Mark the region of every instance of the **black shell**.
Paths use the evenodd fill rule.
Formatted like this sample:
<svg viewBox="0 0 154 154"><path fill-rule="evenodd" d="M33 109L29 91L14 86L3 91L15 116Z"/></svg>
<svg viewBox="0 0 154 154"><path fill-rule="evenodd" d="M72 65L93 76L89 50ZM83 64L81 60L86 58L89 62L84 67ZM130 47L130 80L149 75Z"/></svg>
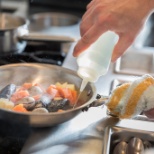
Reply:
<svg viewBox="0 0 154 154"><path fill-rule="evenodd" d="M10 99L11 95L16 91L16 85L12 84L10 84L6 86L0 91L0 98L5 98Z"/></svg>
<svg viewBox="0 0 154 154"><path fill-rule="evenodd" d="M47 108L49 112L55 112L59 110L60 109L64 109L65 110L70 108L69 104L69 100L67 99L62 99L60 100L53 100L48 104L46 108Z"/></svg>
<svg viewBox="0 0 154 154"><path fill-rule="evenodd" d="M45 108L44 104L40 101L37 101L35 107L36 108Z"/></svg>

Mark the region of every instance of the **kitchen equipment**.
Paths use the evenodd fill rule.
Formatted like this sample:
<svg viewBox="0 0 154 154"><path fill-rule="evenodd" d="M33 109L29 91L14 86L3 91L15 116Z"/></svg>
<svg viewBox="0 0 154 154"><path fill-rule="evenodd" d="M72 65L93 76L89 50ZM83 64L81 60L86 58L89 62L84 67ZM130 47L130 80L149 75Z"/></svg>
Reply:
<svg viewBox="0 0 154 154"><path fill-rule="evenodd" d="M79 14L83 13L82 14L85 12L87 4L91 1L89 0L77 0L79 1L73 0L63 0L63 2L55 0L42 0L44 1L40 0L34 1L29 0L29 5L30 11L34 12L34 11L36 12L39 8L44 8L44 10L57 9L55 10L59 9L64 10L68 12L73 12L74 14L74 12ZM36 9L37 7L38 9Z"/></svg>
<svg viewBox="0 0 154 154"><path fill-rule="evenodd" d="M28 34L27 27L28 22L24 19L20 17L16 17L8 14L1 13L0 20L1 21L0 28L0 47L1 45L0 51L3 52L15 51L19 50L20 53L25 47L26 45L26 42L21 42L18 40L18 36L19 37L22 35Z"/></svg>
<svg viewBox="0 0 154 154"><path fill-rule="evenodd" d="M99 78L101 76L106 74L109 66L113 49L118 37L114 32L110 31L105 33L101 36L87 49L77 57L77 63L79 67L77 73L78 71L78 74L83 80L80 90L81 91L83 91L84 88L88 82L96 82ZM104 51L103 53L101 52Z"/></svg>
<svg viewBox="0 0 154 154"><path fill-rule="evenodd" d="M26 82L29 82L38 83L44 87L46 87L57 82L62 82L62 83L66 82L75 84L76 87L79 88L81 83L81 79L77 76L75 72L71 70L57 66L45 64L31 63L27 64L19 64L5 65L0 67L0 89L7 85L8 84L13 83L17 85L20 85ZM77 115L84 107L86 107L92 103L96 98L96 90L93 84L88 84L83 93L81 94L79 103L78 104L75 109L68 110L62 113L55 112L57 113L39 114L29 113L27 114L14 112L2 109L0 109L0 119L4 119L8 121L13 122L28 124L32 126L44 127L45 126L50 126L62 123L71 119ZM88 92L91 91L90 93Z"/></svg>
<svg viewBox="0 0 154 154"><path fill-rule="evenodd" d="M127 143L123 141L119 143L118 143L114 149L113 154L126 154L127 147Z"/></svg>
<svg viewBox="0 0 154 154"><path fill-rule="evenodd" d="M67 36L43 35L41 35L36 33L30 34L28 30L28 27L29 21L25 19L24 18L9 14L3 13L2 13L0 17L0 21L2 21L0 25L0 44L1 48L0 51L2 52L6 52L15 51L22 52L26 45L26 41L34 40L32 41L51 42L66 42L68 43L76 41L71 37Z"/></svg>
<svg viewBox="0 0 154 154"><path fill-rule="evenodd" d="M151 131L153 128L152 129L146 126L146 122L144 127L140 127L143 126L144 122L141 122L140 126L137 126L138 127L136 130L136 126L134 124L138 123L137 122L135 119L135 121L131 120L128 120L124 122L124 125L120 126L106 127L105 131L104 142L105 142L103 150L103 154L113 154L113 151L118 147L116 147L119 143L123 142L127 143L127 145L126 154L142 154L143 151L144 153L144 149L148 148L150 148L145 145L145 140L146 142L148 141L152 148L154 146L153 144L154 142L153 131Z"/></svg>
<svg viewBox="0 0 154 154"><path fill-rule="evenodd" d="M77 16L65 13L55 12L44 12L42 13L38 13L31 15L30 19L28 20L30 20L29 29L32 32L38 32L38 33L43 31L47 31L52 28L58 28L57 31L61 29L59 28L64 28L65 31L65 28L69 26L73 26L79 23L79 17L77 17Z"/></svg>
<svg viewBox="0 0 154 154"><path fill-rule="evenodd" d="M143 154L144 150L144 146L142 140L139 138L133 137L135 138L130 139L128 143L127 149L127 153L125 154Z"/></svg>

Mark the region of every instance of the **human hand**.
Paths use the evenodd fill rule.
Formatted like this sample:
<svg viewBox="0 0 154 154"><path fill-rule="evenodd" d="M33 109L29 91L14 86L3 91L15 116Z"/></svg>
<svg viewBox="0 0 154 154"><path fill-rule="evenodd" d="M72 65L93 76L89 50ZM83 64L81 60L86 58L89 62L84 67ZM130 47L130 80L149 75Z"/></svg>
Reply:
<svg viewBox="0 0 154 154"><path fill-rule="evenodd" d="M150 0L92 0L87 7L87 10L83 16L82 19L80 27L81 38L76 45L74 49L73 56L77 56L90 46L93 43L105 32L109 30L114 32L119 35L119 40L117 44L115 46L112 57L112 61L116 61L126 50L133 42L137 35L140 31L144 24L148 16L152 11L154 7L154 1Z"/></svg>

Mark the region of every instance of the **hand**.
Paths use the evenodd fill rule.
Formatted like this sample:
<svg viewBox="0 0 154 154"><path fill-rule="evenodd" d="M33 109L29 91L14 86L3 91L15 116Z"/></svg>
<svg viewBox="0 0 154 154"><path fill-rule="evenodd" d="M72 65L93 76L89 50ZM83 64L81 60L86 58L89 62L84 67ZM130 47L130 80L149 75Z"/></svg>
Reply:
<svg viewBox="0 0 154 154"><path fill-rule="evenodd" d="M154 7L154 1L152 0L92 0L87 7L87 10L83 16L80 27L81 38L78 42L74 49L73 56L77 56L86 49L93 43L104 33L109 30L114 32L119 35L119 40L117 44L115 46L112 57L112 61L116 61L126 50L133 42L137 35L140 31L144 24L148 16L152 11Z"/></svg>

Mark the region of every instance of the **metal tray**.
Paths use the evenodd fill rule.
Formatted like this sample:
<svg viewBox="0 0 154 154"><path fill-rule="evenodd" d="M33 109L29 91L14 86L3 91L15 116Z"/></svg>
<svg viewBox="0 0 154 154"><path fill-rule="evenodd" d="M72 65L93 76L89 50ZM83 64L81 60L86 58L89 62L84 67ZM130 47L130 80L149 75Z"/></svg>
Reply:
<svg viewBox="0 0 154 154"><path fill-rule="evenodd" d="M154 75L154 59L153 52L151 50L147 51L139 51L131 50L125 54L120 58L117 61L115 65L114 72L119 74L134 75L138 75L149 74Z"/></svg>
<svg viewBox="0 0 154 154"><path fill-rule="evenodd" d="M111 92L118 86L122 85L122 84L131 82L133 80L124 80L118 79L114 79L111 84L110 88L110 92Z"/></svg>
<svg viewBox="0 0 154 154"><path fill-rule="evenodd" d="M125 126L126 127L121 126L119 126L107 127L105 131L104 141L103 154L113 154L113 151L115 147L119 142L123 141L128 142L131 138L135 137L139 138L143 141L149 141L152 145L153 148L154 144L154 131L153 133L152 129L149 129L148 126L150 123L148 124L146 128L144 127L144 129L139 128L142 124L144 125L144 122L140 123L141 124L137 127L138 122L134 120L134 121L136 124L136 128L126 128L130 125L129 121ZM154 127L152 123L151 124L151 128L153 127ZM132 122L131 124L133 124Z"/></svg>

